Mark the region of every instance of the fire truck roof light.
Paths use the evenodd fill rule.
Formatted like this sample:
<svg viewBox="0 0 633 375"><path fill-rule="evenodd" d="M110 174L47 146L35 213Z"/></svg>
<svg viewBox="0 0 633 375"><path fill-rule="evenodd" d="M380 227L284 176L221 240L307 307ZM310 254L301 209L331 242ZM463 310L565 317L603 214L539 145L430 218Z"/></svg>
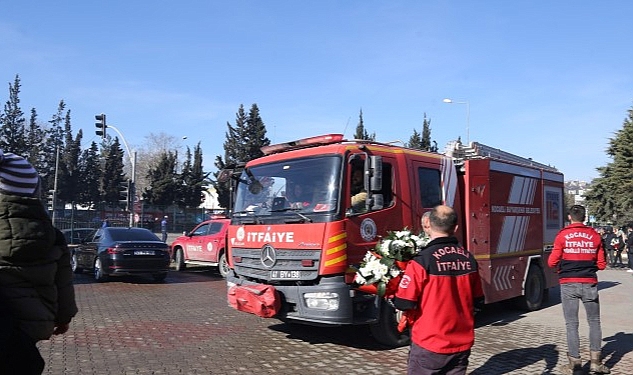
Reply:
<svg viewBox="0 0 633 375"><path fill-rule="evenodd" d="M326 134L297 140L288 142L271 145L262 147L261 150L264 155L269 155L275 153L301 148L313 146L329 144L336 143L342 141L344 137L343 134Z"/></svg>

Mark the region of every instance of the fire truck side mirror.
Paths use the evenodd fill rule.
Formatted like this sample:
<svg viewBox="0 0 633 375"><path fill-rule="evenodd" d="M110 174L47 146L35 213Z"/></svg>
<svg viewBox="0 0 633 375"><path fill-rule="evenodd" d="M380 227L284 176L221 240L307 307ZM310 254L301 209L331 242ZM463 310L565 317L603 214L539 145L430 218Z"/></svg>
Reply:
<svg viewBox="0 0 633 375"><path fill-rule="evenodd" d="M370 156L369 160L370 164L371 173L370 174L370 190L373 192L382 191L382 156Z"/></svg>

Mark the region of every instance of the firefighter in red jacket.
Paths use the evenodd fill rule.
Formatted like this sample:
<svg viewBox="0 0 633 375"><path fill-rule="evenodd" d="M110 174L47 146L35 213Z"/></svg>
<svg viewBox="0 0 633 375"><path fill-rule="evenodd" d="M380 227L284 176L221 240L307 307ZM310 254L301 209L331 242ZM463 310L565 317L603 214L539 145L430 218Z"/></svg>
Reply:
<svg viewBox="0 0 633 375"><path fill-rule="evenodd" d="M575 205L570 208L568 219L572 223L559 232L555 239L553 249L548 261L549 267L556 267L558 271L561 295L561 303L565 320L567 339L569 364L564 367L565 374L584 374L579 348L578 317L579 301L583 302L589 326L590 362L590 373L607 374L611 372L601 361L601 347L602 335L600 317L600 308L597 283L597 271L606 269L605 254L600 236L594 229L583 224L586 217L585 207L579 205Z"/></svg>
<svg viewBox="0 0 633 375"><path fill-rule="evenodd" d="M408 374L446 374L457 375L466 373L471 349L474 343L474 318L475 300L483 300L483 292L475 258L457 240L453 235L457 227L457 216L454 210L447 206L436 206L428 217L423 217L423 226L429 233L431 240L408 264L393 301L397 309L408 311L417 310L419 316L414 322L411 331L412 340L408 363Z"/></svg>

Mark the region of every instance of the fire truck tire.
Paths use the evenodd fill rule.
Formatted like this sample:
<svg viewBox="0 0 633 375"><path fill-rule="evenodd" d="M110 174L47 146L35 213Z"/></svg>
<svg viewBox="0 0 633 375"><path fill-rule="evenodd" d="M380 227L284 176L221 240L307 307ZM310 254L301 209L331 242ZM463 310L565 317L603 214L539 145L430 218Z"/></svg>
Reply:
<svg viewBox="0 0 633 375"><path fill-rule="evenodd" d="M535 265L530 265L525 283L525 291L523 296L518 299L520 309L528 311L535 311L541 308L543 302L546 297L545 279L541 268Z"/></svg>
<svg viewBox="0 0 633 375"><path fill-rule="evenodd" d="M380 313L378 322L369 326L371 334L378 343L390 347L402 347L410 344L410 333L408 329L402 333L398 331L397 327L402 313L384 299L382 299L380 305Z"/></svg>
<svg viewBox="0 0 633 375"><path fill-rule="evenodd" d="M227 278L226 277L229 272L230 271L225 252L223 251L220 255L219 259L218 260L218 270L220 274L223 278Z"/></svg>
<svg viewBox="0 0 633 375"><path fill-rule="evenodd" d="M184 259L184 254L182 248L177 248L175 251L175 259L174 257L175 263L175 270L177 271L181 271L185 269L186 265Z"/></svg>

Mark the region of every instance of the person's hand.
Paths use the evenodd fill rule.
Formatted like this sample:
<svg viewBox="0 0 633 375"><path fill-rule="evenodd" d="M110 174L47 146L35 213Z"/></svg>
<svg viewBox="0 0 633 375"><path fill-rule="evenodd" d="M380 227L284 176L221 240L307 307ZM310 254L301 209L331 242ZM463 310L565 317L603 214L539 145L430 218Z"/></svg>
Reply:
<svg viewBox="0 0 633 375"><path fill-rule="evenodd" d="M66 333L69 329L69 323L66 323L62 324L57 324L53 332L54 335L58 335Z"/></svg>

